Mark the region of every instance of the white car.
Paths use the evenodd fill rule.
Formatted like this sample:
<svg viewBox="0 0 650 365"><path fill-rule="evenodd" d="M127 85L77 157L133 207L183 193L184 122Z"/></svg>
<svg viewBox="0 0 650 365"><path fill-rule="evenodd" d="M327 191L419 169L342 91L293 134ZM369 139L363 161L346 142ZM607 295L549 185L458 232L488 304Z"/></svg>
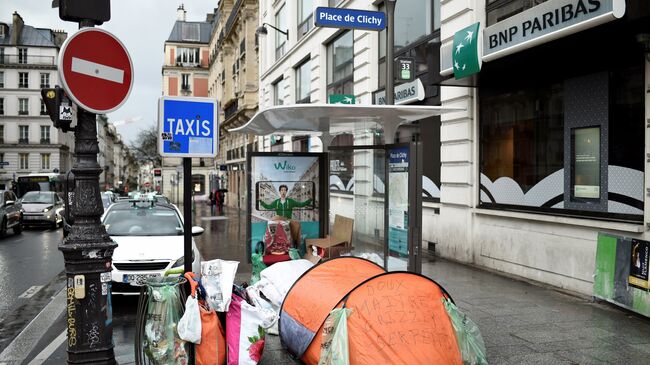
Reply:
<svg viewBox="0 0 650 365"><path fill-rule="evenodd" d="M141 286L148 277L162 277L167 270L182 268L184 264L184 249L183 220L180 213L175 206L154 201L133 201L119 201L113 204L107 209L102 218L102 222L106 228L107 232L118 245L113 254L112 287L112 294L138 294ZM193 239L192 241L193 259L192 268L193 272L199 273L202 258ZM203 228L196 226L192 228L192 235L197 236L204 232Z"/></svg>

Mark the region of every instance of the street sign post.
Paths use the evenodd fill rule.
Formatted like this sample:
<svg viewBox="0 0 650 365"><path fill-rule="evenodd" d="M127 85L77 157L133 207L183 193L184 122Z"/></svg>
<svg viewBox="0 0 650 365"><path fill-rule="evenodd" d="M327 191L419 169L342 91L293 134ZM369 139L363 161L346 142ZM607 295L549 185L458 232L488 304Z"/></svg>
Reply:
<svg viewBox="0 0 650 365"><path fill-rule="evenodd" d="M376 31L383 30L386 26L386 16L383 12L359 10L355 9L324 7L317 7L314 17L316 27L326 27L350 29L362 29Z"/></svg>
<svg viewBox="0 0 650 365"><path fill-rule="evenodd" d="M127 100L133 85L133 68L131 59L124 45L113 35L105 30L93 28L84 28L74 34L65 41L59 54L58 63L59 77L66 92L73 102L88 111L100 114L111 112L119 108Z"/></svg>
<svg viewBox="0 0 650 365"><path fill-rule="evenodd" d="M159 135L158 140L159 152L161 156L183 157L183 189L184 241L184 269L187 273L192 271L192 203L192 157L215 157L218 152L219 128L217 119L218 113L218 104L216 99L193 97L161 97L159 101ZM178 183L176 188L178 193Z"/></svg>

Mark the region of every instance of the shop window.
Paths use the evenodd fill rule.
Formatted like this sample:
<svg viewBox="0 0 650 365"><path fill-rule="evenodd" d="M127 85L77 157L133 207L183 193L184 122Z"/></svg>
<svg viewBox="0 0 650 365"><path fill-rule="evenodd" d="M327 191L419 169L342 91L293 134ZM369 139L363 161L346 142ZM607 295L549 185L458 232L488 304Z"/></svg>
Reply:
<svg viewBox="0 0 650 365"><path fill-rule="evenodd" d="M480 146L480 207L632 221L642 221L644 205L644 82L643 65L622 66L618 69L574 77L540 77L525 87L517 80L499 79L500 85L495 86L486 81L480 96L479 142Z"/></svg>
<svg viewBox="0 0 650 365"><path fill-rule="evenodd" d="M486 6L487 22L487 26L490 26L531 8L548 0L487 0Z"/></svg>
<svg viewBox="0 0 650 365"><path fill-rule="evenodd" d="M201 195L205 194L206 190L206 179L205 175L199 174L196 174L192 175L192 191L194 195Z"/></svg>

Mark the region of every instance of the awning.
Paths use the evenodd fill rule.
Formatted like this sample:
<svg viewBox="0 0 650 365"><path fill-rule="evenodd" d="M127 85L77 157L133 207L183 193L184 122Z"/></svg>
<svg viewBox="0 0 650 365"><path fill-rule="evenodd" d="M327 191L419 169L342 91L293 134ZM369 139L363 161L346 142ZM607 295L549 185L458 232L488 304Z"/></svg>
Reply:
<svg viewBox="0 0 650 365"><path fill-rule="evenodd" d="M258 112L249 122L242 126L228 131L259 135L293 135L332 136L345 133L357 134L380 129L384 130L385 136L392 136L400 125L426 118L452 112L464 111L466 109L439 106L403 105L367 105L319 104L297 104L291 105L275 106ZM385 143L393 143L388 139Z"/></svg>

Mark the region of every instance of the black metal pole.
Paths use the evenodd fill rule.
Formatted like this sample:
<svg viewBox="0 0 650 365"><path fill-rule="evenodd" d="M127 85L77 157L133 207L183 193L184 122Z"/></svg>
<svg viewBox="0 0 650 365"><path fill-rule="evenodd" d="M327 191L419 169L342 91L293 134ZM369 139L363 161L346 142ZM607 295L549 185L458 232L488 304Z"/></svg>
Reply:
<svg viewBox="0 0 650 365"><path fill-rule="evenodd" d="M387 25L386 40L386 105L394 105L394 17L396 0L388 0L385 2L386 6Z"/></svg>
<svg viewBox="0 0 650 365"><path fill-rule="evenodd" d="M184 175L183 184L183 200L184 248L184 272L192 272L193 251L192 244L192 228L193 224L192 207L192 191L191 187L192 163L192 158L183 158L183 171ZM194 347L189 343L189 359L188 363L192 365L194 364Z"/></svg>
<svg viewBox="0 0 650 365"><path fill-rule="evenodd" d="M102 170L97 161L99 149L96 124L96 114L78 108L75 136L75 160L72 170L75 181L73 210L74 223L70 228L70 232L58 247L63 252L67 279L67 338L68 364L116 364L113 347L112 330L111 286L112 254L117 245L109 236L100 221L103 208L100 195L99 176Z"/></svg>

